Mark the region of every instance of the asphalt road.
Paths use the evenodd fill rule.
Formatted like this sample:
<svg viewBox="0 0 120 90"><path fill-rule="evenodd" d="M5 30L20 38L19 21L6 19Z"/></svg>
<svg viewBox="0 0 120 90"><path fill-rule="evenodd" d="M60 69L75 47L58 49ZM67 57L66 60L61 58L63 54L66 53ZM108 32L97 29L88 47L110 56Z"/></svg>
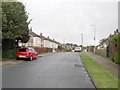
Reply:
<svg viewBox="0 0 120 90"><path fill-rule="evenodd" d="M38 58L38 60L31 61L27 61L27 62L16 65L13 65L8 67L4 67L2 71L2 87L5 88L94 88L94 86L89 76L86 71L82 62L80 58L79 53L67 52L65 53L56 53L42 57Z"/></svg>

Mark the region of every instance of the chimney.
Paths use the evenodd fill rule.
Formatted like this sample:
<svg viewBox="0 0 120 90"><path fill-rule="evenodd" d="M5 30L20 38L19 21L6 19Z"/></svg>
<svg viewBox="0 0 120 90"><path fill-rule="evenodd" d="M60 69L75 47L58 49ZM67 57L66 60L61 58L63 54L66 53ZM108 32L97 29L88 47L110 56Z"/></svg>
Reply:
<svg viewBox="0 0 120 90"><path fill-rule="evenodd" d="M32 32L32 27L30 27L29 31Z"/></svg>
<svg viewBox="0 0 120 90"><path fill-rule="evenodd" d="M40 33L40 36L42 36L42 33Z"/></svg>
<svg viewBox="0 0 120 90"><path fill-rule="evenodd" d="M50 36L46 37L49 38L49 37Z"/></svg>

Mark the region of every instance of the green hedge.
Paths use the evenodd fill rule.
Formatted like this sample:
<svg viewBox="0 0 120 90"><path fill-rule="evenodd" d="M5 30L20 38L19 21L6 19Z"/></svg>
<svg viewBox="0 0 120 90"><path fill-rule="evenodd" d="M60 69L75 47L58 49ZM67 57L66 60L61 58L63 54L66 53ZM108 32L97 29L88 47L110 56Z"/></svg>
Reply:
<svg viewBox="0 0 120 90"><path fill-rule="evenodd" d="M112 58L113 62L117 63L115 64L120 64L120 56L117 52L116 54L114 54Z"/></svg>
<svg viewBox="0 0 120 90"><path fill-rule="evenodd" d="M52 52L53 49L51 48L46 48L46 52Z"/></svg>
<svg viewBox="0 0 120 90"><path fill-rule="evenodd" d="M112 53L111 57L112 61L116 63L116 64L120 64L120 34L114 34L113 37L112 37L116 47L114 47L118 50L116 52Z"/></svg>
<svg viewBox="0 0 120 90"><path fill-rule="evenodd" d="M2 51L2 58L4 58L15 59L16 57L16 53L18 49L13 49L11 50L6 50Z"/></svg>

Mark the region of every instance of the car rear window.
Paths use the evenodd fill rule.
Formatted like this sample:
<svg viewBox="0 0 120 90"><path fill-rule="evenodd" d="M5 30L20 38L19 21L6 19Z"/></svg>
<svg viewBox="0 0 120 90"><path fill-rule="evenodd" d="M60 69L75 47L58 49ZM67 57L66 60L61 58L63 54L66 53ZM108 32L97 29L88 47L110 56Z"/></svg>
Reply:
<svg viewBox="0 0 120 90"><path fill-rule="evenodd" d="M25 52L29 51L25 48L21 48L23 49L19 49L19 52Z"/></svg>

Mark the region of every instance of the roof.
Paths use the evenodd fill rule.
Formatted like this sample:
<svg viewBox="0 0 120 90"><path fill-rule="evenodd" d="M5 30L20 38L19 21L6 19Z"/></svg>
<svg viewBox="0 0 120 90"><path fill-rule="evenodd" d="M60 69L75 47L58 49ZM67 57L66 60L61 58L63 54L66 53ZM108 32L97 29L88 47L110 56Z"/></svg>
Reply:
<svg viewBox="0 0 120 90"><path fill-rule="evenodd" d="M46 39L46 37L42 35L38 36L42 39Z"/></svg>
<svg viewBox="0 0 120 90"><path fill-rule="evenodd" d="M29 35L30 34L34 37L41 37L35 33L31 31L29 31Z"/></svg>
<svg viewBox="0 0 120 90"><path fill-rule="evenodd" d="M47 40L53 42L53 40L49 38L49 35L46 39L46 37L42 35L42 32L39 37L44 40Z"/></svg>
<svg viewBox="0 0 120 90"><path fill-rule="evenodd" d="M35 33L31 31L33 30L30 30L29 33L30 34L34 37L38 37L44 40L46 40L57 43L58 44L60 43L58 42L53 39L53 40L48 37L50 36L47 37L43 36L41 32L40 35L39 35Z"/></svg>
<svg viewBox="0 0 120 90"><path fill-rule="evenodd" d="M54 40L53 41L54 43L58 44L60 43Z"/></svg>
<svg viewBox="0 0 120 90"><path fill-rule="evenodd" d="M53 42L53 40L49 38L45 38L45 40L47 40Z"/></svg>

